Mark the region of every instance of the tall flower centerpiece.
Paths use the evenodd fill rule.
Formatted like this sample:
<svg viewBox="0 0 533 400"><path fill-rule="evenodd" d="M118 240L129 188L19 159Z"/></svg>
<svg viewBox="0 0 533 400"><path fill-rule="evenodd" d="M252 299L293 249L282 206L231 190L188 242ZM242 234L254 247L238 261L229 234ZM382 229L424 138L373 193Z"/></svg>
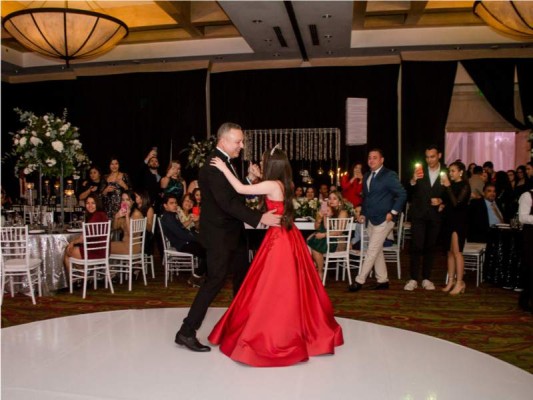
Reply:
<svg viewBox="0 0 533 400"><path fill-rule="evenodd" d="M39 172L39 180L41 181L43 175L50 177L60 177L60 193L62 220L64 215L63 198L63 177L70 176L79 180L81 172L89 167L90 161L82 148L82 144L79 139L79 130L67 121L67 109L64 110L62 117L56 117L52 112L38 117L33 113L16 108L15 112L19 115L20 121L25 127L14 133L10 133L13 138L13 149L12 156L16 157L15 173L17 177L22 170L26 176L36 171ZM41 185L39 189L42 195Z"/></svg>
<svg viewBox="0 0 533 400"><path fill-rule="evenodd" d="M319 207L319 201L315 198L310 200L305 198L299 198L297 199L293 199L293 204L295 212L295 216L299 218L306 217L315 217Z"/></svg>
<svg viewBox="0 0 533 400"><path fill-rule="evenodd" d="M200 168L204 165L209 155L213 150L216 146L216 136L211 136L205 140L197 141L193 135L187 147L182 152L188 152L188 167L193 168L195 167Z"/></svg>

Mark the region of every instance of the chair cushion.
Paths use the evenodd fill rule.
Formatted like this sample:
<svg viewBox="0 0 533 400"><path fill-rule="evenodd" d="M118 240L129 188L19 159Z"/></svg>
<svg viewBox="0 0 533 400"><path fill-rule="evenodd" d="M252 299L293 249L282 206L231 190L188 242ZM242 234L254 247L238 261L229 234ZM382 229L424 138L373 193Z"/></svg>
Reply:
<svg viewBox="0 0 533 400"><path fill-rule="evenodd" d="M24 270L29 267L29 268L33 268L38 265L42 263L41 259L29 259L28 264L28 266L26 266L26 259L9 259L4 262L4 267L7 271L12 270L12 271L17 270Z"/></svg>

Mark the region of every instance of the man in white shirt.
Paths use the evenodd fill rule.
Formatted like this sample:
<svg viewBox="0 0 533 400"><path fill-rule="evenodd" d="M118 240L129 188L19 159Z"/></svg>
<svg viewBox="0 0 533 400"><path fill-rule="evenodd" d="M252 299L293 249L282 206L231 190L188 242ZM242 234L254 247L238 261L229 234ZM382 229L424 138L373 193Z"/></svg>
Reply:
<svg viewBox="0 0 533 400"><path fill-rule="evenodd" d="M523 243L522 254L523 284L524 289L519 298L519 306L526 311L530 311L533 312L533 189L522 194L519 199L519 219L522 224Z"/></svg>

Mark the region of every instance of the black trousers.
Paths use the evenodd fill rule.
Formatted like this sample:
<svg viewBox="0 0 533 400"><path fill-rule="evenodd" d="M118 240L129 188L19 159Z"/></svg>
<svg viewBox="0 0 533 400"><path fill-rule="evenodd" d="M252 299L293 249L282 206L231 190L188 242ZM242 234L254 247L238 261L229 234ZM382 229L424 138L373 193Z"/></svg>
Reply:
<svg viewBox="0 0 533 400"><path fill-rule="evenodd" d="M410 252L411 256L410 269L410 278L413 280L418 280L421 260L423 255L422 279L430 279L434 258L435 248L441 227L441 219L428 219L416 219L411 221L411 237Z"/></svg>
<svg viewBox="0 0 533 400"><path fill-rule="evenodd" d="M182 246L178 251L189 253L194 255L199 258L199 263L198 267L195 272L195 274L200 275L204 275L207 271L206 251L200 243L196 242L191 242Z"/></svg>
<svg viewBox="0 0 533 400"><path fill-rule="evenodd" d="M246 275L249 266L248 259L248 255L245 243L242 240L237 249L229 249L221 243L220 247L206 249L207 259L207 275L206 280L200 287L187 316L184 320L180 332L186 336L193 336L200 327L204 319L209 307L224 285L226 277L230 271L233 273L233 293L236 295Z"/></svg>

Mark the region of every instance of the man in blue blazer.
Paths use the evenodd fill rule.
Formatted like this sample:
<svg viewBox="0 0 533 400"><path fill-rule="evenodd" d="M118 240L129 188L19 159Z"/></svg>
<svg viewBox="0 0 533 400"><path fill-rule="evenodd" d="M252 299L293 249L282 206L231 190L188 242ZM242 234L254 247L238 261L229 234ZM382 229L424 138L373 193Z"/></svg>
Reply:
<svg viewBox="0 0 533 400"><path fill-rule="evenodd" d="M370 170L363 178L363 200L361 214L358 221L362 223L367 223L369 242L365 258L363 264L349 289L352 292L357 292L362 288L373 266L374 267L377 283L374 289L389 289L389 284L387 270L383 252L383 243L394 226L394 221L399 213L403 210L407 197L406 191L400 182L396 173L383 166L384 160L382 149L374 149L369 152L368 163Z"/></svg>

